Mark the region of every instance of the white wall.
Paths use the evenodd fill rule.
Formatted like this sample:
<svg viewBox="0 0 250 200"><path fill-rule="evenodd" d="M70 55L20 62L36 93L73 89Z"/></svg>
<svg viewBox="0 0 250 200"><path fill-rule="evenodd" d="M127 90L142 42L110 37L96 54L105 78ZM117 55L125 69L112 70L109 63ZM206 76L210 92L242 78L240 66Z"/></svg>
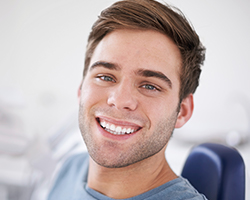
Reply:
<svg viewBox="0 0 250 200"><path fill-rule="evenodd" d="M10 1L6 0L0 0L0 52L1 56L0 65L0 102L5 100L6 104L19 104L24 106L14 108L15 112L20 113L29 134L43 134L52 126L77 108L77 90L81 79L86 41L91 25L96 18L101 9L108 4L107 1L58 0L45 0L41 1L17 0ZM7 87L8 95L6 92Z"/></svg>
<svg viewBox="0 0 250 200"><path fill-rule="evenodd" d="M195 137L199 137L203 135L211 136L211 134L215 136L219 134L225 134L231 131L237 131L244 136L250 132L250 89L249 91L250 81L249 77L250 67L249 53L250 37L249 38L250 30L249 24L250 22L250 13L247 11L250 6L250 2L246 0L235 1L231 0L228 1L224 0L217 1L213 0L203 0L181 1L174 1L175 5L180 7L192 22L207 49L206 61L203 70L200 85L195 96L195 111L192 119L182 132L187 132Z"/></svg>

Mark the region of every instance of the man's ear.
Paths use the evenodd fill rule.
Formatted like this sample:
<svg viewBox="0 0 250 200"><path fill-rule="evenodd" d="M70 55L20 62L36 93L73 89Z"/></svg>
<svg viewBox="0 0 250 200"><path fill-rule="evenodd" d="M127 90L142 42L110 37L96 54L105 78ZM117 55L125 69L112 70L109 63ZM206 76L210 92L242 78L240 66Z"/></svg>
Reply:
<svg viewBox="0 0 250 200"><path fill-rule="evenodd" d="M83 80L82 80L79 86L77 95L78 97L78 103L80 104L81 91Z"/></svg>
<svg viewBox="0 0 250 200"><path fill-rule="evenodd" d="M179 111L176 123L175 128L179 128L183 126L191 117L193 112L194 106L193 98L193 94L189 94L185 99L183 99L180 105L180 111Z"/></svg>

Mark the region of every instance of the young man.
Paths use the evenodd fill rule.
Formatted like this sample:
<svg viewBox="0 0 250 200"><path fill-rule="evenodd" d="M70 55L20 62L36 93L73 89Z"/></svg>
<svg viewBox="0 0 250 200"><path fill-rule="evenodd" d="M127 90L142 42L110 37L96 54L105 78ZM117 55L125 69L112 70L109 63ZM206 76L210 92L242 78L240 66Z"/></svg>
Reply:
<svg viewBox="0 0 250 200"><path fill-rule="evenodd" d="M169 6L161 4L153 0L125 0L116 3L102 12L99 18L94 25L90 34L87 47L83 80L78 91L79 101L79 126L88 150L88 154L77 155L72 157L65 163L49 196L49 200L56 199L64 200L95 199L107 200L116 199L145 199L149 200L156 199L190 199L195 200L206 199L203 195L199 194L186 180L176 175L169 166L165 158L165 150L174 128L182 127L190 118L193 110L193 95L198 85L199 77L204 59L204 48L200 42L199 38L180 11L174 11Z"/></svg>

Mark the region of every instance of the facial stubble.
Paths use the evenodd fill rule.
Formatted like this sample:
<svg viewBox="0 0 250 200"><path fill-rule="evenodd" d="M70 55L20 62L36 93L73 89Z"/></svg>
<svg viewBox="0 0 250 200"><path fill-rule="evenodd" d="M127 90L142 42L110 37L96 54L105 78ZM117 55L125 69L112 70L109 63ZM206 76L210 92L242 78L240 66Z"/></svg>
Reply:
<svg viewBox="0 0 250 200"><path fill-rule="evenodd" d="M176 108L171 115L162 119L158 122L154 131L150 135L148 134L149 130L143 129L137 134L141 134L140 140L136 141L136 143L130 145L129 150L122 149L122 145L117 141L105 140L99 141L99 138L94 138L94 134L92 133L93 127L90 127L96 124L95 119L93 114L94 112L93 110L87 113L82 102L79 108L79 125L81 132L83 138L87 147L89 154L94 161L98 164L104 167L111 168L119 168L128 166L136 163L146 159L158 153L165 147L169 140L173 132L177 118L178 113Z"/></svg>

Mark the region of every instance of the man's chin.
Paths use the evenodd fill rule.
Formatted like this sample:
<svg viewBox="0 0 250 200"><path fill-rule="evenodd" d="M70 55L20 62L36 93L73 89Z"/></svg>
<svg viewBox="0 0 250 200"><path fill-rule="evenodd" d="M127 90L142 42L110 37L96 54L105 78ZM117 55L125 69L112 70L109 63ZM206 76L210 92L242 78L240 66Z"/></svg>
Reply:
<svg viewBox="0 0 250 200"><path fill-rule="evenodd" d="M109 152L107 150L105 154L103 154L96 152L95 151L96 155L89 152L90 156L95 163L102 167L109 168L122 168L134 165L134 164L138 164L142 161L154 155L148 154L143 155L138 154L138 152L135 154L118 153L117 151Z"/></svg>

